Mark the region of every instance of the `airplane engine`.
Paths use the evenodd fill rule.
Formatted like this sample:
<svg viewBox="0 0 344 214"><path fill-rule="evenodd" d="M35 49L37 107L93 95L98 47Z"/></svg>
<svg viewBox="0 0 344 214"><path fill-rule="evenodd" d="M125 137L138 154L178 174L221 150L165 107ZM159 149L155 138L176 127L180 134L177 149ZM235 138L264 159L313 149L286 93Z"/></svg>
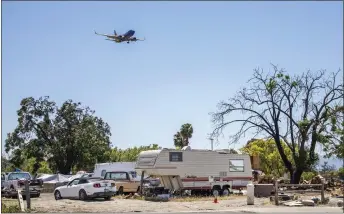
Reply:
<svg viewBox="0 0 344 214"><path fill-rule="evenodd" d="M136 38L137 37L132 37L132 41L133 39L135 42Z"/></svg>

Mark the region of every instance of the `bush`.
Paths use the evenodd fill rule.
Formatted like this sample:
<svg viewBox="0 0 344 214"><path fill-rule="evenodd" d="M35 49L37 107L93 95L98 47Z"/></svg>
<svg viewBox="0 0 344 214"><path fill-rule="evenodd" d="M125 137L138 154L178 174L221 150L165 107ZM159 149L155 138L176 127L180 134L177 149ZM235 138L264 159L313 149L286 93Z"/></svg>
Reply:
<svg viewBox="0 0 344 214"><path fill-rule="evenodd" d="M340 168L339 169L338 174L341 179L344 179L344 168L342 167Z"/></svg>
<svg viewBox="0 0 344 214"><path fill-rule="evenodd" d="M318 174L315 172L304 172L302 175L302 180L306 180L309 181Z"/></svg>
<svg viewBox="0 0 344 214"><path fill-rule="evenodd" d="M1 205L1 212L4 213L20 213L21 211L21 209L20 209L19 205L12 204L8 204L6 205L2 200Z"/></svg>

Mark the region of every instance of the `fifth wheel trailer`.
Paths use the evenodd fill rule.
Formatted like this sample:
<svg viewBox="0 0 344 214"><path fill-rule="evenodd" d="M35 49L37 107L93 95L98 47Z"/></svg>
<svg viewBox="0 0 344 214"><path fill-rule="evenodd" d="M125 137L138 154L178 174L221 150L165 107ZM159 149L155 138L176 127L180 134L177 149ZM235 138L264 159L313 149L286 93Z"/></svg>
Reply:
<svg viewBox="0 0 344 214"><path fill-rule="evenodd" d="M244 187L252 180L252 172L250 156L241 154L230 154L228 150L218 150L214 151L206 150L195 150L185 146L182 150L168 149L153 150L141 152L138 157L135 168L138 173L142 174L142 173L161 178L160 179L162 184L168 189L181 190L190 190L195 193L200 192L212 192L217 191L221 194L227 194L233 189Z"/></svg>

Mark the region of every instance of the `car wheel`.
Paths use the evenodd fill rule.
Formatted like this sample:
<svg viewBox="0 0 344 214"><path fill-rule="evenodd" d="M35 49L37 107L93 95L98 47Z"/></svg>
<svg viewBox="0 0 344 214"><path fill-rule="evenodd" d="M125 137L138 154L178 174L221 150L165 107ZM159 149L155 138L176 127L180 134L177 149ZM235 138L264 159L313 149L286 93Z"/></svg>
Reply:
<svg viewBox="0 0 344 214"><path fill-rule="evenodd" d="M84 190L80 190L79 193L79 199L85 201L83 200L87 200L87 195L85 191Z"/></svg>
<svg viewBox="0 0 344 214"><path fill-rule="evenodd" d="M57 189L54 194L55 200L59 200L62 199L62 198L60 193Z"/></svg>
<svg viewBox="0 0 344 214"><path fill-rule="evenodd" d="M107 201L110 200L111 200L111 196L108 196L103 199Z"/></svg>
<svg viewBox="0 0 344 214"><path fill-rule="evenodd" d="M123 187L121 186L117 192L118 195L123 195Z"/></svg>

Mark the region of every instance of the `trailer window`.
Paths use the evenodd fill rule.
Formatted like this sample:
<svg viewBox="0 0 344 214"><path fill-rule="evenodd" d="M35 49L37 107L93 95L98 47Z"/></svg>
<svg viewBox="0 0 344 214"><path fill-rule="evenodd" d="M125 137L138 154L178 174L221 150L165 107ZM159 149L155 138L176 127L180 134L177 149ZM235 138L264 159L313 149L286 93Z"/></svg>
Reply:
<svg viewBox="0 0 344 214"><path fill-rule="evenodd" d="M229 171L232 172L244 172L244 160L230 160L229 163Z"/></svg>
<svg viewBox="0 0 344 214"><path fill-rule="evenodd" d="M168 153L170 154L170 162L182 162L183 160L182 152L172 152Z"/></svg>
<svg viewBox="0 0 344 214"><path fill-rule="evenodd" d="M102 170L101 173L101 177L104 177L106 173L106 170Z"/></svg>

